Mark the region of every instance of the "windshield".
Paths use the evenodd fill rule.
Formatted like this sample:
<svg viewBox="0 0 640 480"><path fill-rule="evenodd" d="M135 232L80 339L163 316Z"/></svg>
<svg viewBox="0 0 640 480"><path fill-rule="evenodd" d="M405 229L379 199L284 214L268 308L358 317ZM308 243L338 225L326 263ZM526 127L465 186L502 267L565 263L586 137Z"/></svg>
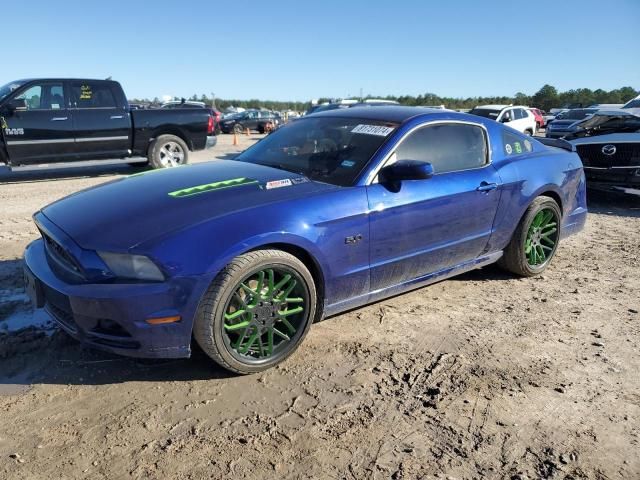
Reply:
<svg viewBox="0 0 640 480"><path fill-rule="evenodd" d="M0 100L4 99L7 96L12 92L24 84L26 82L22 82L16 81L17 82L12 82L7 84L0 87Z"/></svg>
<svg viewBox="0 0 640 480"><path fill-rule="evenodd" d="M631 101L625 105L624 106L623 108L640 108L640 99L636 99Z"/></svg>
<svg viewBox="0 0 640 480"><path fill-rule="evenodd" d="M351 186L355 180L381 145L398 125L393 123L352 118L310 117L289 124L277 130L238 156L236 160L269 166L305 175L308 179L341 186Z"/></svg>
<svg viewBox="0 0 640 480"><path fill-rule="evenodd" d="M556 118L557 121L559 119L564 120L581 120L594 113L598 110L594 109L575 109L559 114Z"/></svg>
<svg viewBox="0 0 640 480"><path fill-rule="evenodd" d="M501 111L502 110L495 109L479 108L477 107L472 109L469 113L475 115L496 120L499 115Z"/></svg>

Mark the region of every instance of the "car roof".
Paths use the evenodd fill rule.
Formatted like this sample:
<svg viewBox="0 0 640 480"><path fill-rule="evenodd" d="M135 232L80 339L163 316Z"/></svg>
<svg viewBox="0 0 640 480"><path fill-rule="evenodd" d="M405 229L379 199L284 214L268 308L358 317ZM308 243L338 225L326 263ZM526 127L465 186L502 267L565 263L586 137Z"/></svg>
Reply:
<svg viewBox="0 0 640 480"><path fill-rule="evenodd" d="M401 123L409 119L422 114L436 113L441 114L443 111L439 109L435 109L420 107L387 105L383 106L355 107L344 109L335 109L312 114L313 118L322 117L335 117L354 118Z"/></svg>

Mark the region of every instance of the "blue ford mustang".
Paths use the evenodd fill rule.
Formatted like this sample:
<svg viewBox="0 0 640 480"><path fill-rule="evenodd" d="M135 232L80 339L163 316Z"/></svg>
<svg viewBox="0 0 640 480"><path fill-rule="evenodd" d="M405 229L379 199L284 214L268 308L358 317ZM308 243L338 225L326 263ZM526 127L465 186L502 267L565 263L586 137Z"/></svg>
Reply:
<svg viewBox="0 0 640 480"><path fill-rule="evenodd" d="M562 238L581 230L586 218L585 178L579 157L571 151L546 145L494 121L460 113L407 107L389 106L336 110L303 118L276 131L231 161L220 161L134 175L80 192L49 205L33 216L42 236L25 250L25 278L28 292L38 307L45 307L64 330L85 343L125 355L151 357L188 357L192 338L221 366L239 373L257 372L281 362L299 346L313 321L495 262L522 277L538 274L548 266Z"/></svg>

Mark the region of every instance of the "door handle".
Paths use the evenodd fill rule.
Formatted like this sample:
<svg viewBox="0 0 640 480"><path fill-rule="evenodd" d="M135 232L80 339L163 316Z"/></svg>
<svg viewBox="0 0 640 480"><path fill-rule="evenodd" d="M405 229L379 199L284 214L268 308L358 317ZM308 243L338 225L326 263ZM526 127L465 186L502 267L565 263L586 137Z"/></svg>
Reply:
<svg viewBox="0 0 640 480"><path fill-rule="evenodd" d="M123 117L123 115L114 115L109 118L111 119L122 119Z"/></svg>
<svg viewBox="0 0 640 480"><path fill-rule="evenodd" d="M497 183L491 183L484 181L475 189L478 191L483 192L487 192L495 189L498 187Z"/></svg>
<svg viewBox="0 0 640 480"><path fill-rule="evenodd" d="M54 117L50 120L53 121L64 121L68 120L68 117Z"/></svg>

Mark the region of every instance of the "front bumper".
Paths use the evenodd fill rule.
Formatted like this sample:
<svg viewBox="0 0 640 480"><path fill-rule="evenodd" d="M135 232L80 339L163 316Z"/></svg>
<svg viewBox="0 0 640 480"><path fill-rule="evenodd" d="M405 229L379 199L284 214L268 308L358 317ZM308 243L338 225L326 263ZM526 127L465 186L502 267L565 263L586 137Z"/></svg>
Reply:
<svg viewBox="0 0 640 480"><path fill-rule="evenodd" d="M211 135L213 136L207 136L205 147L205 149L208 149L214 147L217 143L217 136Z"/></svg>
<svg viewBox="0 0 640 480"><path fill-rule="evenodd" d="M43 239L37 239L26 248L24 256L25 270L35 278L45 309L59 325L64 330L75 339L96 348L127 356L153 358L182 358L190 356L191 332L199 301L210 281L203 277L188 277L174 278L161 283L129 283L71 284L60 279L49 266ZM168 324L149 325L146 319L179 315L182 321Z"/></svg>

